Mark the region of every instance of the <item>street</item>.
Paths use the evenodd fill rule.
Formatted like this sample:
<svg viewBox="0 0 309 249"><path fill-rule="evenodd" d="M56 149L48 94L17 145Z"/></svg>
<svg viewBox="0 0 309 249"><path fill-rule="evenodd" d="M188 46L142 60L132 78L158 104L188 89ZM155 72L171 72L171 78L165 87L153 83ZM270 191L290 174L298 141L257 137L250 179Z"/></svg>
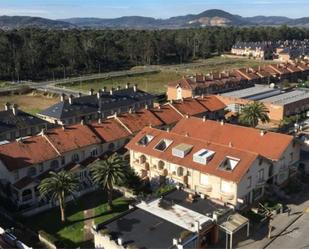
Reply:
<svg viewBox="0 0 309 249"><path fill-rule="evenodd" d="M308 234L309 228L309 214L304 214L293 224L285 231L274 240L273 241L270 245L265 248L270 249L286 248L289 249L291 248L296 249L300 249L309 248L309 238Z"/></svg>

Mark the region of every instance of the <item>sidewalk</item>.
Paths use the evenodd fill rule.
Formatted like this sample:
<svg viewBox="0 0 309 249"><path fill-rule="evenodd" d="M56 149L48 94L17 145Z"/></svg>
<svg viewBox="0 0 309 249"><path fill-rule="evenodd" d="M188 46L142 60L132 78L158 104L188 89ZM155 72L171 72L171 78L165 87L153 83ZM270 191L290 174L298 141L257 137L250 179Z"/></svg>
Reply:
<svg viewBox="0 0 309 249"><path fill-rule="evenodd" d="M302 192L304 194L295 197L294 200L290 200L290 204L288 206L291 210L290 216L286 213L276 215L272 221L272 225L273 229L272 230L270 239L267 238L268 232L268 224L265 224L258 229L252 229L250 232L250 237L247 239L239 242L238 244L234 245L234 248L249 249L255 248L256 249L261 248L265 248L274 240L285 231L302 216L304 211L309 205L309 196L308 186L306 186L306 190ZM292 204L297 203L299 204Z"/></svg>

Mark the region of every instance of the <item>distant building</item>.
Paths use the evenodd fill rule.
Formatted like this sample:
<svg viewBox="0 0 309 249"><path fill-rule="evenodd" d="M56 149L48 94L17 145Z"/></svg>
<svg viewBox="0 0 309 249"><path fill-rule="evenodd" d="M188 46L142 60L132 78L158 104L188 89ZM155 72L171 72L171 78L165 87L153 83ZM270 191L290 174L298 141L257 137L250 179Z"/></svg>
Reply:
<svg viewBox="0 0 309 249"><path fill-rule="evenodd" d="M35 116L25 112L19 109L17 105L11 105L7 102L5 105L5 110L0 111L0 141L8 140L8 141L16 139L22 137L31 136L39 133L42 129L47 127L48 122Z"/></svg>
<svg viewBox="0 0 309 249"><path fill-rule="evenodd" d="M238 42L231 48L231 53L240 56L252 57L253 58L266 60L273 59L274 52L275 48L273 43L271 42Z"/></svg>
<svg viewBox="0 0 309 249"><path fill-rule="evenodd" d="M75 97L71 94L67 100L63 94L60 102L44 110L40 113L38 115L45 120L51 123L65 125L80 123L82 120L86 122L100 119L98 118L104 119L117 113L121 113L128 112L130 109L137 110L144 108L147 104L150 108L153 104L154 96L150 94L137 89L137 86L130 87L128 84L123 90L119 88L108 91L105 88L99 91L95 94L93 90L90 90L89 95Z"/></svg>

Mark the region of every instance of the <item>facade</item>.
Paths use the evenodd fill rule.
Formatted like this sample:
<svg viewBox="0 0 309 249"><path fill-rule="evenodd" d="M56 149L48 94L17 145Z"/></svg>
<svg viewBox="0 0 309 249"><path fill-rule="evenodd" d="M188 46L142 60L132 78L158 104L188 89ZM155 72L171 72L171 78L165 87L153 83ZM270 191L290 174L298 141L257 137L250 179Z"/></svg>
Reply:
<svg viewBox="0 0 309 249"><path fill-rule="evenodd" d="M253 202L263 196L266 183L282 185L289 177L289 167L297 163L299 159L299 146L294 143L291 136L273 133L262 133L258 130L197 118L184 118L169 132L147 127L135 136L127 146L130 151L130 164L142 178L148 178L155 183L159 183L168 179L201 194L224 203L229 203L238 208L242 207Z"/></svg>
<svg viewBox="0 0 309 249"><path fill-rule="evenodd" d="M270 60L273 59L275 48L274 44L271 42L238 42L231 48L231 53L238 56L243 56L251 58L266 60Z"/></svg>
<svg viewBox="0 0 309 249"><path fill-rule="evenodd" d="M7 102L5 105L5 110L0 111L0 142L6 140L10 141L22 137L31 136L39 133L42 129L47 127L48 122L30 114L23 111L19 109L17 105L11 105Z"/></svg>
<svg viewBox="0 0 309 249"><path fill-rule="evenodd" d="M105 88L99 91L95 94L93 90L89 90L89 95L85 96L79 95L77 98L71 95L67 98L62 94L60 102L42 111L39 115L41 118L51 123L63 125L69 125L78 123L82 120L86 122L100 119L105 119L117 113L117 114L128 112L130 109L137 110L144 108L147 104L150 108L153 104L154 96L138 89L136 85L131 88L128 84L124 90L119 88L108 91Z"/></svg>

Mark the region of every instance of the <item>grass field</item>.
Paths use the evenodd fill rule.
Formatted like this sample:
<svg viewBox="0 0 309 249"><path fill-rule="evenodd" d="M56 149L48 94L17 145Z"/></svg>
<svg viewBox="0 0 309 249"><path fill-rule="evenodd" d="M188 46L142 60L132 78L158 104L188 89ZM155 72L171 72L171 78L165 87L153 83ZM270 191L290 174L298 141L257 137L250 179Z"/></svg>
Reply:
<svg viewBox="0 0 309 249"><path fill-rule="evenodd" d="M31 93L30 94L22 95L16 95L0 96L0 110L4 110L4 104L7 102L18 105L20 109L30 113L35 114L48 107L60 101L59 100L59 99L52 96L45 96L41 94Z"/></svg>
<svg viewBox="0 0 309 249"><path fill-rule="evenodd" d="M148 67L160 70L162 72L126 77L119 77L108 79L95 80L76 83L62 84L57 86L78 90L87 91L92 88L95 90L102 89L104 86L108 88L120 86L123 87L127 84L125 83L138 84L139 89L153 93L165 93L168 82L177 80L183 76L192 74L201 73L205 74L210 72L228 70L244 67L256 67L270 62L266 62L243 58L235 58L216 57L204 60L199 60L193 63L172 65L150 66L145 66ZM140 67L135 67L136 69Z"/></svg>
<svg viewBox="0 0 309 249"><path fill-rule="evenodd" d="M74 201L68 204L66 209L67 219L67 223L62 223L60 217L60 212L58 207L48 211L29 218L24 221L28 227L35 231L43 230L47 233L50 234L59 240L66 248L89 247L93 241L85 241L84 236L84 210L91 209L93 208L95 214L93 218L96 224L101 223L114 217L127 210L128 208L128 201L122 197L118 197L113 201L114 207L113 211L108 211L106 201L107 197L103 191L96 191L79 198L75 203Z"/></svg>

